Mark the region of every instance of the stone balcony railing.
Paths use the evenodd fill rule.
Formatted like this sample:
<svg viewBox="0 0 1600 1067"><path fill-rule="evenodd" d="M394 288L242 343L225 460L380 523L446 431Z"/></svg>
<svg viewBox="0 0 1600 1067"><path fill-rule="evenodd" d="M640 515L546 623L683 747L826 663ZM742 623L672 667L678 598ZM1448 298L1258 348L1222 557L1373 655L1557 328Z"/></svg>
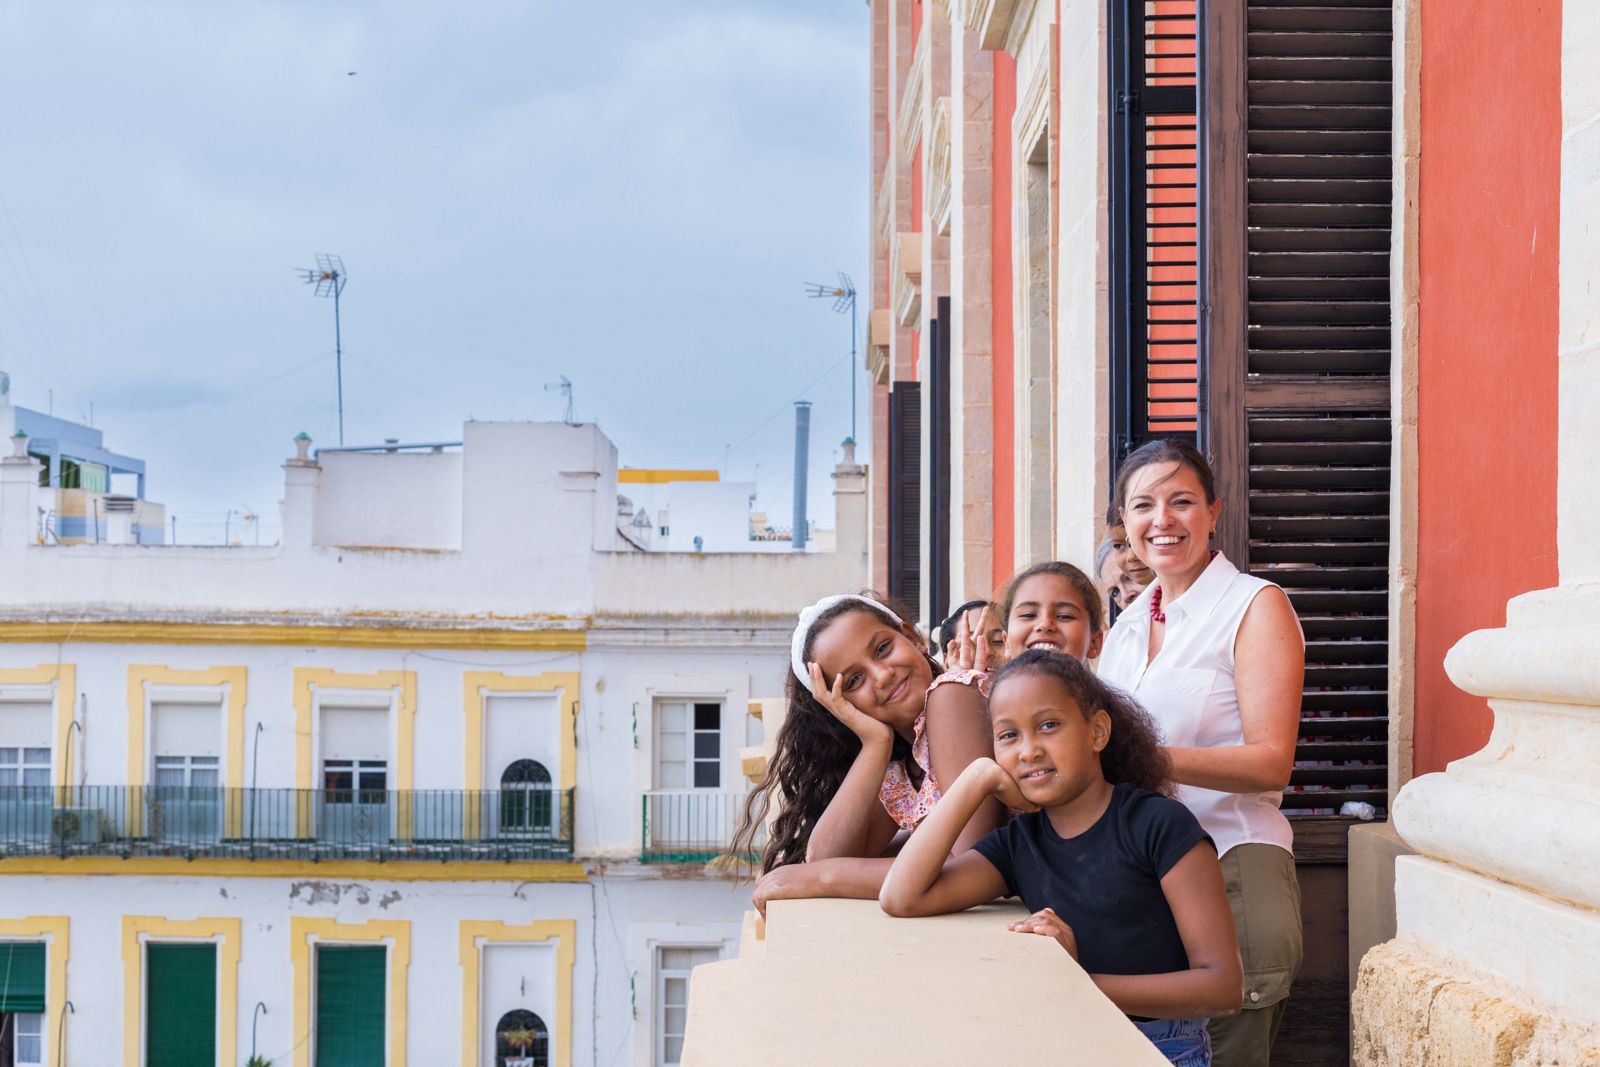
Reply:
<svg viewBox="0 0 1600 1067"><path fill-rule="evenodd" d="M871 1065L893 1063L957 1067L1025 1063L1106 1067L1160 1067L1168 1062L1052 939L1008 932L1006 924L1025 915L1021 907L992 905L953 915L921 919L889 919L872 900L795 900L773 902L766 923L749 914L738 958L700 966L693 972L683 1067L747 1067L751 1064Z"/></svg>

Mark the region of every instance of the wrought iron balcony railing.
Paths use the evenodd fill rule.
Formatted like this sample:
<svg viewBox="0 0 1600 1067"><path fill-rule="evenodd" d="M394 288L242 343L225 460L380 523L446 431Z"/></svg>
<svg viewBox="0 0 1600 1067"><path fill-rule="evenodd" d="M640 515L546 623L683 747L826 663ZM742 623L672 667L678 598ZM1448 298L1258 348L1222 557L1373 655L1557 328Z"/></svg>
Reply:
<svg viewBox="0 0 1600 1067"><path fill-rule="evenodd" d="M642 862L707 862L725 853L738 827L747 794L741 792L689 789L648 790L642 797Z"/></svg>
<svg viewBox="0 0 1600 1067"><path fill-rule="evenodd" d="M567 860L573 855L573 791L534 787L481 791L415 790L411 791L267 789L88 785L68 787L0 787L0 857L29 855L403 861L412 860Z"/></svg>

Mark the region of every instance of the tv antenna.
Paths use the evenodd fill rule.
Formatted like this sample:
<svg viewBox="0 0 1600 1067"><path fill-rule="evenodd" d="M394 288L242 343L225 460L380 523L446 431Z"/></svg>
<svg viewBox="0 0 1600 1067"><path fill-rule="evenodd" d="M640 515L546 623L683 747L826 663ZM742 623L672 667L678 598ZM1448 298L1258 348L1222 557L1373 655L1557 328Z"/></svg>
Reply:
<svg viewBox="0 0 1600 1067"><path fill-rule="evenodd" d="M855 441L857 424L856 407L856 362L857 318L856 301L857 293L850 276L838 271L838 284L806 283L807 295L811 298L833 298L832 310L837 313L850 312L851 321L851 441Z"/></svg>
<svg viewBox="0 0 1600 1067"><path fill-rule="evenodd" d="M335 319L337 400L338 415L339 445L344 446L344 421L342 383L342 347L340 325L339 299L347 280L347 273L340 257L335 255L319 253L315 256L317 267L300 269L304 283L316 286L314 292L317 297L331 297L334 303Z"/></svg>
<svg viewBox="0 0 1600 1067"><path fill-rule="evenodd" d="M565 401L563 422L571 426L577 426L574 415L573 388L571 381L566 375L560 375L558 382L545 384L543 388L547 392L560 391Z"/></svg>

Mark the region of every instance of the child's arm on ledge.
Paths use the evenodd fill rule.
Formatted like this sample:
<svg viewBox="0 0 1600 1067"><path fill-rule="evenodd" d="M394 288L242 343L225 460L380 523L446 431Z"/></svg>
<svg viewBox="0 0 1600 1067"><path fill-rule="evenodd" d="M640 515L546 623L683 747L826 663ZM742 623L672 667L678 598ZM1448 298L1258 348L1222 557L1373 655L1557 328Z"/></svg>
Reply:
<svg viewBox="0 0 1600 1067"><path fill-rule="evenodd" d="M899 918L955 912L1002 896L1006 891L1005 881L993 865L976 851L967 851L952 860L949 855L966 824L985 801L994 796L1019 806L1023 803L1014 780L990 758L984 757L971 762L901 849L884 881L878 898L884 911Z"/></svg>
<svg viewBox="0 0 1600 1067"><path fill-rule="evenodd" d="M752 903L764 917L769 901L783 899L841 898L870 900L876 899L893 860L889 858L855 858L839 857L783 866L768 872L757 881L752 894Z"/></svg>
<svg viewBox="0 0 1600 1067"><path fill-rule="evenodd" d="M1160 881L1190 962L1190 970L1153 975L1091 975L1100 990L1125 1013L1155 1018L1190 1018L1234 1015L1241 1009L1242 971L1233 921L1218 858L1209 842L1198 842Z"/></svg>

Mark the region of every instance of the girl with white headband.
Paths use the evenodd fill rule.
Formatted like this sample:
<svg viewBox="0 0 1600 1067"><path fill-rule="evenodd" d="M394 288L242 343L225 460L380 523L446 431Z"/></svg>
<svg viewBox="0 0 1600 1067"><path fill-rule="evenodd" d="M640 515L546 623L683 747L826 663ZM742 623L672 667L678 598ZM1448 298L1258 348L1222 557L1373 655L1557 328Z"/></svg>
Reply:
<svg viewBox="0 0 1600 1067"><path fill-rule="evenodd" d="M792 641L786 715L764 781L752 794L732 854L747 854L770 801L780 807L764 852L754 899L759 908L776 898L835 896L875 898L889 868L897 833L914 829L941 798L941 783L952 782L971 761L993 753L986 708L987 675L980 671L939 672L918 632L884 603L867 595L829 596L801 612ZM1004 819L1003 807L993 799L978 810L957 841L956 852L964 851Z"/></svg>

